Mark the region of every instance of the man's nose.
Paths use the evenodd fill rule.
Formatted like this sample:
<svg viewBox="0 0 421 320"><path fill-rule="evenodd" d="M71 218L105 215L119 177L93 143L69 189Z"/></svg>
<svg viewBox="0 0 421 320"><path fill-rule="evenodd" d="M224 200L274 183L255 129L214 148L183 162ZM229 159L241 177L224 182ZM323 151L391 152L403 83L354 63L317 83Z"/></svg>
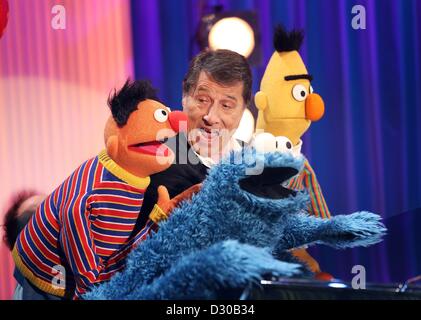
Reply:
<svg viewBox="0 0 421 320"><path fill-rule="evenodd" d="M173 130L177 133L181 131L182 132L186 131L187 127L187 116L184 112L178 111L171 111L169 115L168 119Z"/></svg>
<svg viewBox="0 0 421 320"><path fill-rule="evenodd" d="M217 108L218 107L214 104L209 108L207 113L203 118L203 119L207 125L211 126L215 124L219 123L219 116Z"/></svg>

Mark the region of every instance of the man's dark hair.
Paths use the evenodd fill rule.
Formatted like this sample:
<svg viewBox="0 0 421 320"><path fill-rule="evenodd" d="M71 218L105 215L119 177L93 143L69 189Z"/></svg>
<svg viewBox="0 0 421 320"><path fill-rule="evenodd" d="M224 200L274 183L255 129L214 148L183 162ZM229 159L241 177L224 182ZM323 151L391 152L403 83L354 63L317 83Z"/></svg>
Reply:
<svg viewBox="0 0 421 320"><path fill-rule="evenodd" d="M137 110L137 105L142 101L149 99L155 100L159 101L157 97L156 90L152 86L149 81L141 80L137 80L132 82L128 78L123 87L117 92L115 89L114 92L108 99L108 103L113 117L119 127L122 127L126 124L131 113Z"/></svg>
<svg viewBox="0 0 421 320"><path fill-rule="evenodd" d="M193 58L191 62L188 70L183 80L183 95L191 94L189 93L196 88L199 76L202 71L206 72L209 77L219 84L224 85L232 85L239 82L243 82L243 91L242 95L246 106L250 104L252 91L252 76L250 67L245 57L235 52L228 50L219 49L214 51L203 51Z"/></svg>
<svg viewBox="0 0 421 320"><path fill-rule="evenodd" d="M304 36L303 30L294 30L287 32L285 28L281 25L277 25L275 29L273 41L275 50L278 52L282 52L297 51L300 49Z"/></svg>
<svg viewBox="0 0 421 320"><path fill-rule="evenodd" d="M23 202L33 196L37 195L38 193L34 191L25 191L18 192L12 199L12 204L6 212L4 219L4 225L3 225L5 233L4 240L9 249L12 250L19 234L27 223L34 212L24 212L20 215L18 215L19 208L20 208Z"/></svg>

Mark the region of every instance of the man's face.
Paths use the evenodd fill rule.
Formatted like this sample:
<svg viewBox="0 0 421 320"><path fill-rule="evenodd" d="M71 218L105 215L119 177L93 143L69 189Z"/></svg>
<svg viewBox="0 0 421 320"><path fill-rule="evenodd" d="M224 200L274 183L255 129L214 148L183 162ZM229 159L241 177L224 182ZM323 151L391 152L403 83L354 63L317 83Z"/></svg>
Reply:
<svg viewBox="0 0 421 320"><path fill-rule="evenodd" d="M183 111L188 115L188 139L191 145L196 152L203 156L211 157L220 155L234 133L238 126L245 108L243 96L243 83L239 82L226 86L217 83L209 77L203 70L200 74L196 87L189 93L183 97Z"/></svg>

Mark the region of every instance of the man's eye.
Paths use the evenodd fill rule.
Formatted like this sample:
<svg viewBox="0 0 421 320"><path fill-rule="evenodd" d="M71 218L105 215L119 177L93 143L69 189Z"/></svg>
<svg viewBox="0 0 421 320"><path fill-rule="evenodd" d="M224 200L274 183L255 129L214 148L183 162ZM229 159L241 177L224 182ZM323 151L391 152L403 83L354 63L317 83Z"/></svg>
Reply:
<svg viewBox="0 0 421 320"><path fill-rule="evenodd" d="M197 101L202 104L207 104L209 101L209 99L205 98L201 97L203 98L200 97L196 99L198 100Z"/></svg>
<svg viewBox="0 0 421 320"><path fill-rule="evenodd" d="M222 105L224 109L232 109L234 106L231 104L224 104L226 103L222 104Z"/></svg>

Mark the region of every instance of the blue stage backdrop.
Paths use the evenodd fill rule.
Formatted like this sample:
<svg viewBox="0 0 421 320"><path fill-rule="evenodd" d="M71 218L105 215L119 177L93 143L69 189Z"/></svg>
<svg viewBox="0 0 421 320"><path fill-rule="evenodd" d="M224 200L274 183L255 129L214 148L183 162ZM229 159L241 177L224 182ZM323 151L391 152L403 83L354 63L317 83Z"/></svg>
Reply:
<svg viewBox="0 0 421 320"><path fill-rule="evenodd" d="M304 28L306 36L301 52L309 71L314 76L313 87L325 100L326 112L322 121L313 124L304 137L304 152L315 169L332 214L342 214L364 209L376 212L393 222L393 216L421 206L421 0L306 0L276 1L258 0L218 1L183 0L178 1L132 0L132 19L136 77L151 79L160 90L160 97L173 108L181 108L181 82L191 56L198 51L192 42L201 15L206 5L221 4L228 10L256 10L261 31L263 59L261 65L253 67L254 77L254 91L257 91L265 66L273 51L272 43L273 27L280 22L289 28ZM392 244L394 240L402 244L402 256L397 256L382 245L370 250L349 250L338 259L336 253L319 248L313 251L320 260L322 267L343 278L350 278L352 264L365 263L368 281L397 281L405 277L421 273L421 264L415 253L421 250L419 243L417 249L415 239L419 226L407 223L403 232L393 236L403 238L387 240ZM352 29L352 7L362 4L366 10L366 30ZM402 272L392 274L390 270L398 270L400 265L406 265Z"/></svg>

